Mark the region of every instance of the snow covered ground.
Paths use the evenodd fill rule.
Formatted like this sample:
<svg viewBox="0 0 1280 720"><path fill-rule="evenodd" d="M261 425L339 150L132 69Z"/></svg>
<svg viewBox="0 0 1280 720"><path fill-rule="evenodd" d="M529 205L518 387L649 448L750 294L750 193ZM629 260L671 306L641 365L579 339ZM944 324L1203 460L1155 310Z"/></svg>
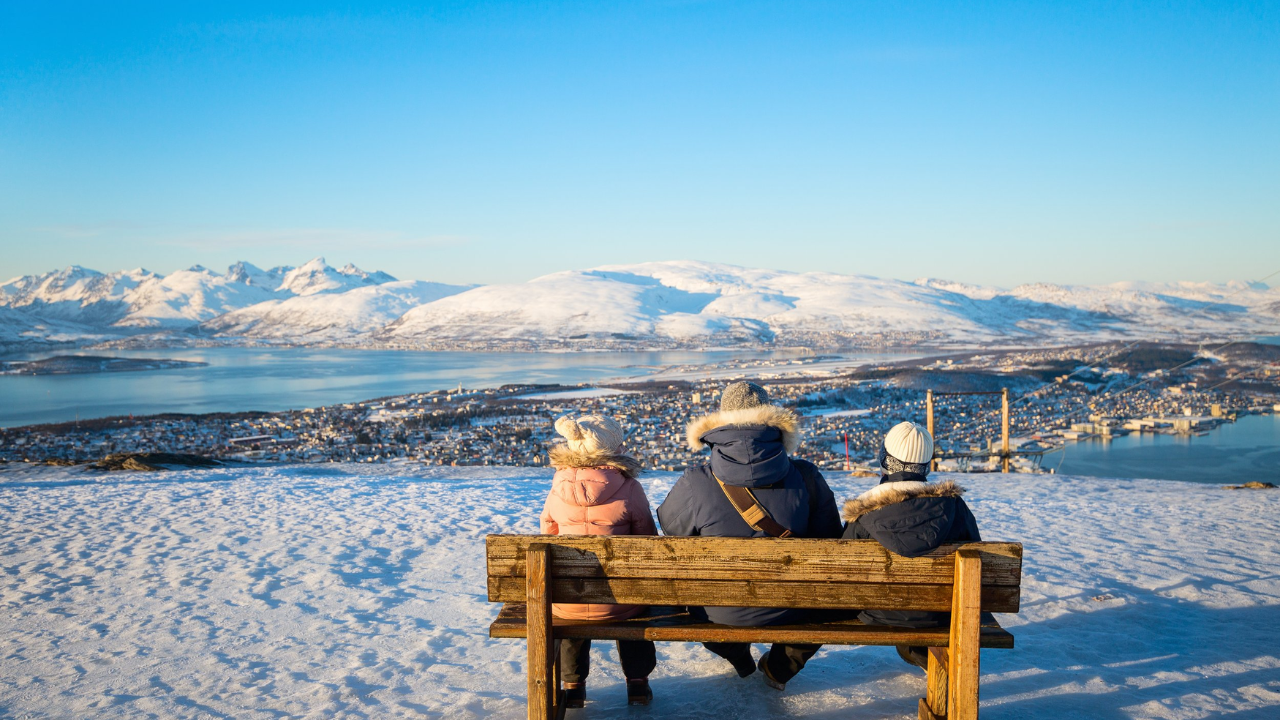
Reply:
<svg viewBox="0 0 1280 720"><path fill-rule="evenodd" d="M545 470L401 466L321 465L91 476L78 469L18 468L0 472L0 718L409 718L524 717L523 642L487 640L486 628L498 608L485 600L482 536L489 532L531 532L549 481ZM1017 637L1017 650L984 652L982 701L985 718L1280 718L1280 493L1167 482L1032 476L963 476L987 538L1020 540L1027 546L1022 613L1001 618ZM755 677L740 681L721 660L694 645L660 644L652 707L628 709L612 650L598 646L587 709L569 717L698 718L767 717L913 718L924 676L898 660L891 648L827 648L779 695ZM644 481L656 506L676 478L664 472ZM870 485L871 479L835 479L840 498Z"/></svg>

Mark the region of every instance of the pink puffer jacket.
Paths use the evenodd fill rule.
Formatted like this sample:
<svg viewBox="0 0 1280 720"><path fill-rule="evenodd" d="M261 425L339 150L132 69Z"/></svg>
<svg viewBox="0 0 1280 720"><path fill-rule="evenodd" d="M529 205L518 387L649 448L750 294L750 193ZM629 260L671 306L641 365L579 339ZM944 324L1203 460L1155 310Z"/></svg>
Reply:
<svg viewBox="0 0 1280 720"><path fill-rule="evenodd" d="M609 466L581 467L563 467L556 472L550 493L539 518L542 534L583 535L657 535L657 530L643 487L631 475L631 467L624 463L621 468ZM553 604L553 615L564 619L603 620L622 619L636 616L645 610L643 606L603 604L561 604Z"/></svg>

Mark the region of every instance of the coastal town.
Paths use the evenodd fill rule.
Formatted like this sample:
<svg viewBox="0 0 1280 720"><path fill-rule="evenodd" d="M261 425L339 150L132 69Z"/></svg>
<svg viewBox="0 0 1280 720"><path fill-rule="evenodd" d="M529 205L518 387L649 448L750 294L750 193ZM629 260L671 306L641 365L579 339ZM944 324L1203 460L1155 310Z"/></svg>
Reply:
<svg viewBox="0 0 1280 720"><path fill-rule="evenodd" d="M433 465L545 466L555 417L572 412L614 415L630 430L629 450L650 470L678 470L699 460L684 436L690 419L716 410L720 388L733 379L750 378L764 385L776 401L801 415L805 440L798 454L826 470L856 472L873 466L878 440L889 427L905 418L925 423L931 394L940 467L960 471L995 470L1004 459L1012 471L1043 472L1041 458L1075 441L1137 433L1199 434L1242 415L1280 412L1280 347L1243 344L1217 354L1188 346L1110 343L1084 347L957 354L883 364L847 367L835 356L743 361L671 368L652 377L594 386L507 385L496 388L439 390L294 411L107 418L0 430L0 463L89 463L122 453L183 453L224 461L255 463L381 462L405 459ZM1009 397L1007 446L1002 437L1004 389Z"/></svg>

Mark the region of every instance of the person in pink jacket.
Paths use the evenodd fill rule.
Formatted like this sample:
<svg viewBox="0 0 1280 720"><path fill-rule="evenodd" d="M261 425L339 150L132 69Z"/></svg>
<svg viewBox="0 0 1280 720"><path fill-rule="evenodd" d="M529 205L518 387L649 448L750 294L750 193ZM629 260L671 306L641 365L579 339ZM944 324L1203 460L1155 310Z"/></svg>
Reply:
<svg viewBox="0 0 1280 720"><path fill-rule="evenodd" d="M587 415L577 418L561 417L555 423L555 429L565 440L550 450L550 463L556 469L551 488L540 517L540 533L557 535L657 535L656 527L644 489L635 478L641 471L638 460L624 454L625 432L611 417ZM656 648L652 641L617 641L617 647L627 684L629 704L646 706L653 697L647 679L656 665ZM562 639L559 646L561 669L568 707L582 707L585 702L585 680L589 672L590 639ZM558 618L581 620L616 620L634 617L646 611L644 606L604 604L559 604L553 604L553 614Z"/></svg>

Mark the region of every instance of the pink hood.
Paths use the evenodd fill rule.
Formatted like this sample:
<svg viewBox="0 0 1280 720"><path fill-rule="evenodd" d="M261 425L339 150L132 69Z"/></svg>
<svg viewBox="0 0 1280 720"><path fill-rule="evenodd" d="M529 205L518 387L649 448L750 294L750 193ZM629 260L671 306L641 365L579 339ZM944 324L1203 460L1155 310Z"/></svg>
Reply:
<svg viewBox="0 0 1280 720"><path fill-rule="evenodd" d="M598 506L610 500L625 487L629 479L613 468L568 468L558 470L553 480L552 494L571 506L584 507Z"/></svg>

